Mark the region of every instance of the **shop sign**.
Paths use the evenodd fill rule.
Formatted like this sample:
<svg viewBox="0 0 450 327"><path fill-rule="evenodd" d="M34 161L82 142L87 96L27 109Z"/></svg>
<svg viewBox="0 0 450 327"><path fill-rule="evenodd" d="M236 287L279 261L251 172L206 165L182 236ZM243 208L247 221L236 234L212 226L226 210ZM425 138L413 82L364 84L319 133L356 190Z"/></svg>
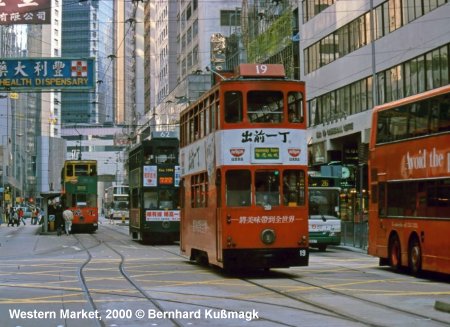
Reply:
<svg viewBox="0 0 450 327"><path fill-rule="evenodd" d="M85 59L47 58L27 58L5 59L0 59L0 89L3 88L34 92L37 90L47 89L70 90L68 89L86 90L94 88L94 82L95 70L93 58Z"/></svg>
<svg viewBox="0 0 450 327"><path fill-rule="evenodd" d="M0 0L0 25L32 24L51 24L51 0Z"/></svg>

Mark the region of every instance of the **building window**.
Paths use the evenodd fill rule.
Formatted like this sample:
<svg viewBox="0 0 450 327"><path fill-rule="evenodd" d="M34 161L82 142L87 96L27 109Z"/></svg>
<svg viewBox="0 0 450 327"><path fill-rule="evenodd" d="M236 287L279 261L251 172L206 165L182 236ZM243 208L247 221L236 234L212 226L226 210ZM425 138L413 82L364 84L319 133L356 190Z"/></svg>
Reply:
<svg viewBox="0 0 450 327"><path fill-rule="evenodd" d="M241 13L240 10L224 10L220 11L220 25L223 26L240 26L241 17Z"/></svg>

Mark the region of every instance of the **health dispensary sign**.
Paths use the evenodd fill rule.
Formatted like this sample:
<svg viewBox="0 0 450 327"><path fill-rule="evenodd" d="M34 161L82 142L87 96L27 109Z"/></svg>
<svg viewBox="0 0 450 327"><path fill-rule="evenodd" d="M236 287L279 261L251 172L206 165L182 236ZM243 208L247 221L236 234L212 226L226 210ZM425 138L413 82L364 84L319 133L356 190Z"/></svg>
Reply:
<svg viewBox="0 0 450 327"><path fill-rule="evenodd" d="M27 24L50 24L51 12L51 0L0 0L0 25Z"/></svg>
<svg viewBox="0 0 450 327"><path fill-rule="evenodd" d="M0 89L28 91L32 92L45 89L72 90L84 90L94 88L94 80L95 70L93 58L78 60L80 59L46 58L36 58L4 59L0 58Z"/></svg>

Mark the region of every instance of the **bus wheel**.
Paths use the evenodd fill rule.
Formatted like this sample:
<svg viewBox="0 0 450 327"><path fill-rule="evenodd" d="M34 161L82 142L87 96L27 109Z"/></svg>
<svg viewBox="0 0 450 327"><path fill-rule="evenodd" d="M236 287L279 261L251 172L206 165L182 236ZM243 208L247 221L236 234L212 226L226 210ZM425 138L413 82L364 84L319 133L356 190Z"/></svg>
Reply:
<svg viewBox="0 0 450 327"><path fill-rule="evenodd" d="M395 270L399 270L401 266L401 249L400 242L397 235L393 235L390 239L389 246L389 265Z"/></svg>
<svg viewBox="0 0 450 327"><path fill-rule="evenodd" d="M408 257L409 270L412 275L416 275L420 274L422 266L422 257L420 243L416 236L411 241L409 246Z"/></svg>

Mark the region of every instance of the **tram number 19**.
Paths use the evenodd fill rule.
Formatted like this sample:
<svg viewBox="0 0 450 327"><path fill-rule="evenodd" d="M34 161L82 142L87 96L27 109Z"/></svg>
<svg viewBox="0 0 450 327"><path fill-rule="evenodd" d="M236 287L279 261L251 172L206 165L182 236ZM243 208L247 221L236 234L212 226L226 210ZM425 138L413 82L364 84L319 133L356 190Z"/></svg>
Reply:
<svg viewBox="0 0 450 327"><path fill-rule="evenodd" d="M307 256L307 251L304 249L300 250L299 253L300 257L304 257Z"/></svg>
<svg viewBox="0 0 450 327"><path fill-rule="evenodd" d="M133 317L133 311L129 309L109 309L107 310L106 311L106 319L129 319Z"/></svg>
<svg viewBox="0 0 450 327"><path fill-rule="evenodd" d="M257 74L264 74L266 73L268 69L267 65L256 65L256 68Z"/></svg>

